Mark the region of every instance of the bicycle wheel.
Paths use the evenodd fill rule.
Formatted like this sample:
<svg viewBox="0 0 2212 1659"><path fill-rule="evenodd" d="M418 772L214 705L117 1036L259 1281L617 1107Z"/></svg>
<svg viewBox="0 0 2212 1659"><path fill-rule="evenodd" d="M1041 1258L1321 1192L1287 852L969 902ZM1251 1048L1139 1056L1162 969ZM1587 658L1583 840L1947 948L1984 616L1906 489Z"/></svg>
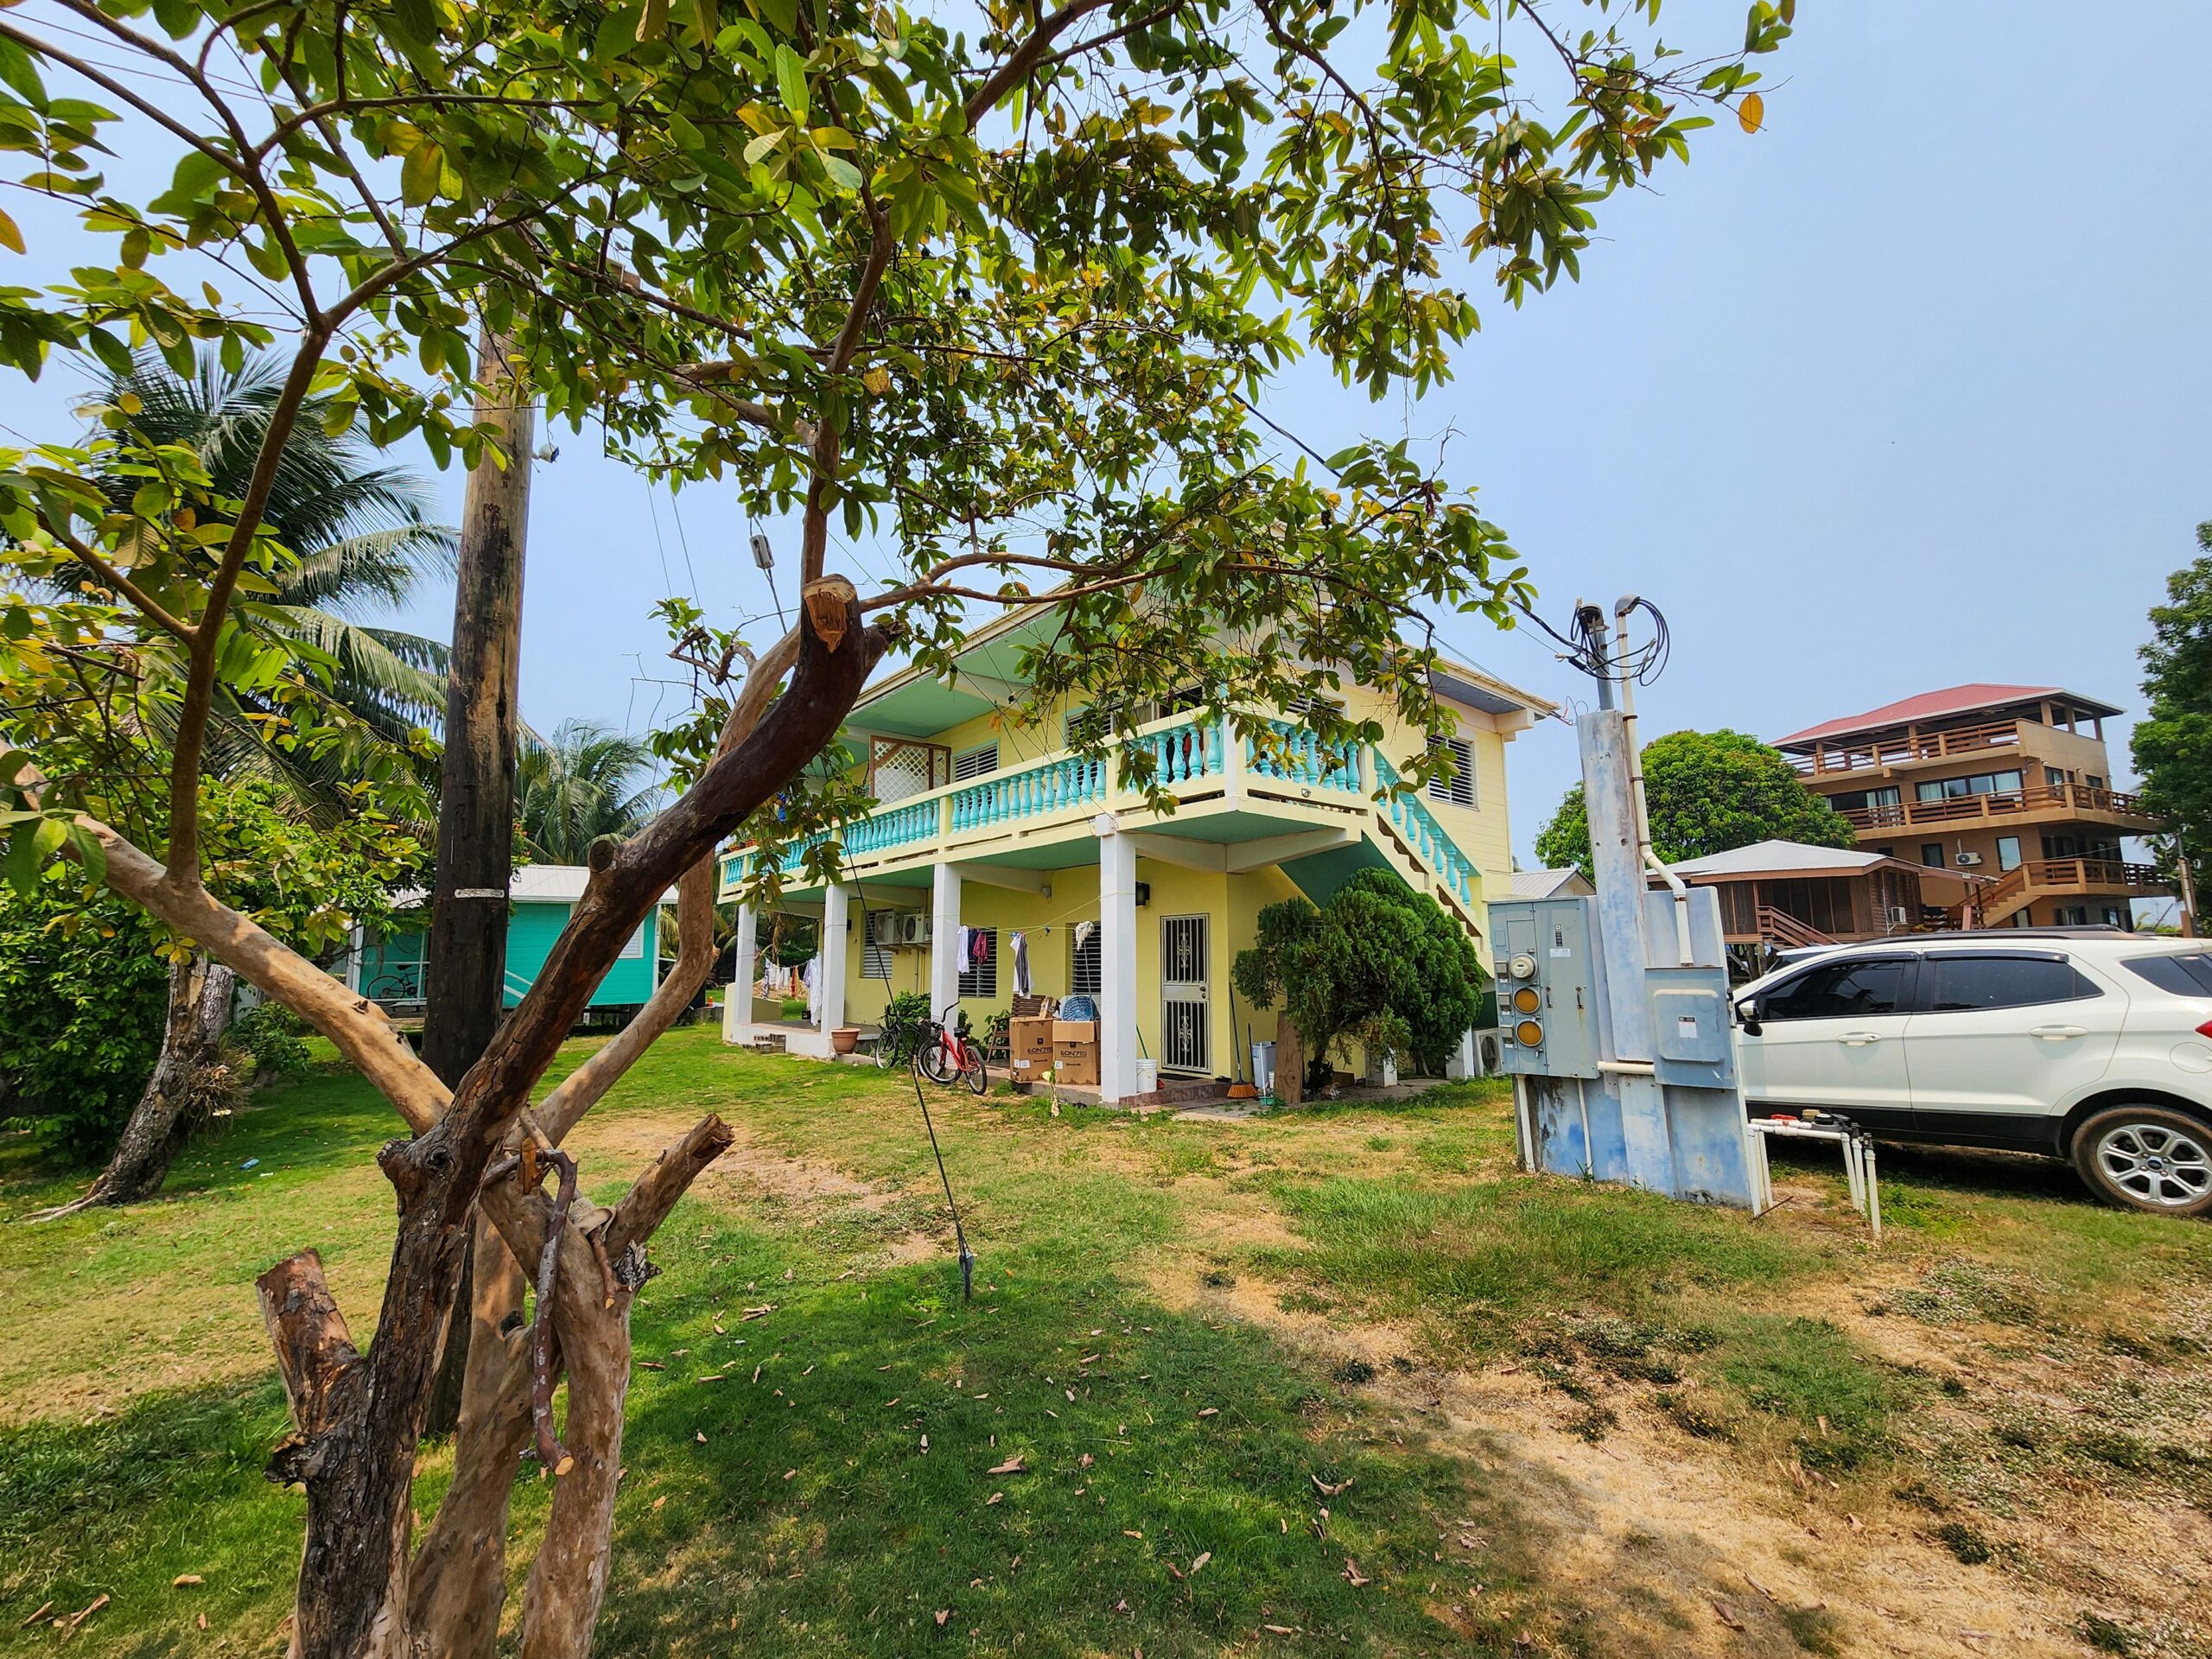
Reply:
<svg viewBox="0 0 2212 1659"><path fill-rule="evenodd" d="M950 1083L951 1079L942 1037L932 1034L914 1057L914 1066L920 1074L931 1082L942 1084Z"/></svg>
<svg viewBox="0 0 2212 1659"><path fill-rule="evenodd" d="M969 1063L963 1071L963 1076L972 1093L980 1096L986 1093L988 1084L988 1064L981 1049L971 1047L969 1051Z"/></svg>

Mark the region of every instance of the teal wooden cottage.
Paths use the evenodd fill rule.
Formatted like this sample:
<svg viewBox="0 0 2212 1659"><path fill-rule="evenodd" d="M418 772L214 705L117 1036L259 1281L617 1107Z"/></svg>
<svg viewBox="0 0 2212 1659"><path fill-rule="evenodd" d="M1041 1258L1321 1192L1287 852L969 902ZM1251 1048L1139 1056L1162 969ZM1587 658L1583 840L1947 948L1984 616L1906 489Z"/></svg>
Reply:
<svg viewBox="0 0 2212 1659"><path fill-rule="evenodd" d="M576 866L531 865L514 871L509 887L510 916L505 960L504 1006L512 1008L530 988L584 889L589 871ZM401 894L403 911L411 924L378 937L357 930L338 970L349 988L400 1016L420 1013L425 997L424 959L430 916L426 893ZM640 925L594 991L588 1006L594 1012L633 1009L647 1001L658 982L659 906ZM677 896L671 889L663 902L672 906Z"/></svg>

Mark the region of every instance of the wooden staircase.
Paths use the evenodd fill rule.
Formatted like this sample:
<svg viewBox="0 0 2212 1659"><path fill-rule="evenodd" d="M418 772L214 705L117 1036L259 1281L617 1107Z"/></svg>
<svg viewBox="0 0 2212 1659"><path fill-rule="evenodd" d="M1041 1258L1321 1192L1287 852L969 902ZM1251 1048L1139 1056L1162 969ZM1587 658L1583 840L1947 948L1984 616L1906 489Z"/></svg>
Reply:
<svg viewBox="0 0 2212 1659"><path fill-rule="evenodd" d="M1777 949L1803 948L1833 944L1840 942L1787 912L1770 906L1761 906L1758 912L1759 936Z"/></svg>

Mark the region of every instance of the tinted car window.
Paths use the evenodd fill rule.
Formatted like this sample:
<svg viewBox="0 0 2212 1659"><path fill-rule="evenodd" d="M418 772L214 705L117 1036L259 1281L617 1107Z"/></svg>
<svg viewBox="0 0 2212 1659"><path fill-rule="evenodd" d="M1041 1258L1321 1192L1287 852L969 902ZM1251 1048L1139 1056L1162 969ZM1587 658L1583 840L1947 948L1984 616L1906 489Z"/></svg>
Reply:
<svg viewBox="0 0 2212 1659"><path fill-rule="evenodd" d="M2129 960L2124 964L2129 970L2158 988L2171 995L2193 998L2212 997L2212 955L2193 954L2150 957Z"/></svg>
<svg viewBox="0 0 2212 1659"><path fill-rule="evenodd" d="M2100 995L2098 989L2064 959L2042 957L1932 954L1925 961L1922 1007L1930 1012L1997 1009L2075 1000Z"/></svg>
<svg viewBox="0 0 2212 1659"><path fill-rule="evenodd" d="M1905 956L1843 960L1816 966L1760 998L1759 1017L1768 1020L1865 1017L1901 1011L1913 961Z"/></svg>

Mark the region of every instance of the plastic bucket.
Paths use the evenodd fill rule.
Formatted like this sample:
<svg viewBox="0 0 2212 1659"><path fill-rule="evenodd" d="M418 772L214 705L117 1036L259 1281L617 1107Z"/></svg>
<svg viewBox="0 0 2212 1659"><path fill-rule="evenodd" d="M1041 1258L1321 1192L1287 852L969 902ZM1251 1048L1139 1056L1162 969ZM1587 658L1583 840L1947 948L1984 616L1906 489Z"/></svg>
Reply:
<svg viewBox="0 0 2212 1659"><path fill-rule="evenodd" d="M1135 1091L1140 1094L1147 1094L1156 1091L1158 1085L1159 1065L1156 1059L1140 1058L1135 1062Z"/></svg>

